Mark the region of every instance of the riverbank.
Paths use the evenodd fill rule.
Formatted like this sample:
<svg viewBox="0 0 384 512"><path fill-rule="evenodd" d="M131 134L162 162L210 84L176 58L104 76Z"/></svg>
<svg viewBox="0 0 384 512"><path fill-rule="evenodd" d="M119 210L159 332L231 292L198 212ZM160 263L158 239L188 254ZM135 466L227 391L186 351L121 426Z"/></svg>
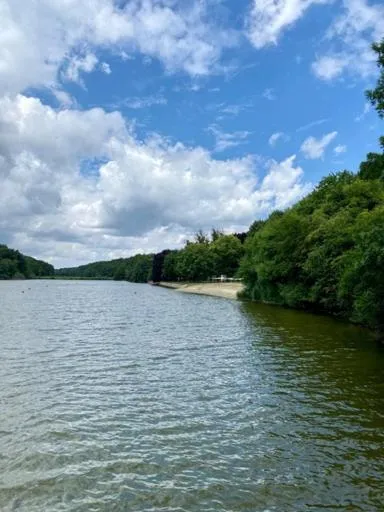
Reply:
<svg viewBox="0 0 384 512"><path fill-rule="evenodd" d="M243 284L240 282L229 282L207 283L190 283L168 282L161 282L156 285L163 287L173 289L179 292L212 296L233 299L237 299L238 294L243 288Z"/></svg>

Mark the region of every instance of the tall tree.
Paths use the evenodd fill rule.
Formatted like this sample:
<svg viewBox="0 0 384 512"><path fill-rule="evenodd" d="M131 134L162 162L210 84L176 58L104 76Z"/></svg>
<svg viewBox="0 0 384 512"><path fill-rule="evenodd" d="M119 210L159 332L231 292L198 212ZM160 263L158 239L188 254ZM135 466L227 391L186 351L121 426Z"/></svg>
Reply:
<svg viewBox="0 0 384 512"><path fill-rule="evenodd" d="M377 64L380 70L380 74L375 88L366 92L367 97L375 108L381 118L384 118L384 37L380 42L372 44L372 49L377 55ZM384 146L384 135L380 139L380 143L383 148Z"/></svg>

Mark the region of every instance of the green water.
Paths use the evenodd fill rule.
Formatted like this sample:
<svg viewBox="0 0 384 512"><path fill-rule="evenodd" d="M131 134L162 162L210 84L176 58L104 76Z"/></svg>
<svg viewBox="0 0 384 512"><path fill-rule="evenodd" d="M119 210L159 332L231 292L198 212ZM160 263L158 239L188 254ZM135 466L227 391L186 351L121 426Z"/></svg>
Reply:
<svg viewBox="0 0 384 512"><path fill-rule="evenodd" d="M324 318L271 307L174 292L169 290L125 282L56 281L0 282L0 510L29 512L206 511L384 511L384 352L365 331Z"/></svg>

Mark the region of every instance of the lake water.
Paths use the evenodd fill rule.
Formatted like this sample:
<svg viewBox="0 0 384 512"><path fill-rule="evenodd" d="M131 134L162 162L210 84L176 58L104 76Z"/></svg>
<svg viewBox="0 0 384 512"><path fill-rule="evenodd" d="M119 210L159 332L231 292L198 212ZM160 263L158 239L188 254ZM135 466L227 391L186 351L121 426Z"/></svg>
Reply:
<svg viewBox="0 0 384 512"><path fill-rule="evenodd" d="M309 511L384 511L384 350L377 346L367 332L329 319L281 309L209 297L189 295L154 287L117 282L65 281L0 282L0 510L29 512L210 511L294 512Z"/></svg>

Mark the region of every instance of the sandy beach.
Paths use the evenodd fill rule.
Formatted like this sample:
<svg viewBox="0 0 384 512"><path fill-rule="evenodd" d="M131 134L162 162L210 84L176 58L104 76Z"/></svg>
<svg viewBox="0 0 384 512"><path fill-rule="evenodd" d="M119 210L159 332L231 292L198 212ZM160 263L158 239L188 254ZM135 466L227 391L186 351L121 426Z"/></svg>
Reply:
<svg viewBox="0 0 384 512"><path fill-rule="evenodd" d="M179 292L206 295L232 299L237 299L237 294L243 289L243 285L241 282L197 283L185 283L165 282L161 282L157 285L164 287L174 289Z"/></svg>

